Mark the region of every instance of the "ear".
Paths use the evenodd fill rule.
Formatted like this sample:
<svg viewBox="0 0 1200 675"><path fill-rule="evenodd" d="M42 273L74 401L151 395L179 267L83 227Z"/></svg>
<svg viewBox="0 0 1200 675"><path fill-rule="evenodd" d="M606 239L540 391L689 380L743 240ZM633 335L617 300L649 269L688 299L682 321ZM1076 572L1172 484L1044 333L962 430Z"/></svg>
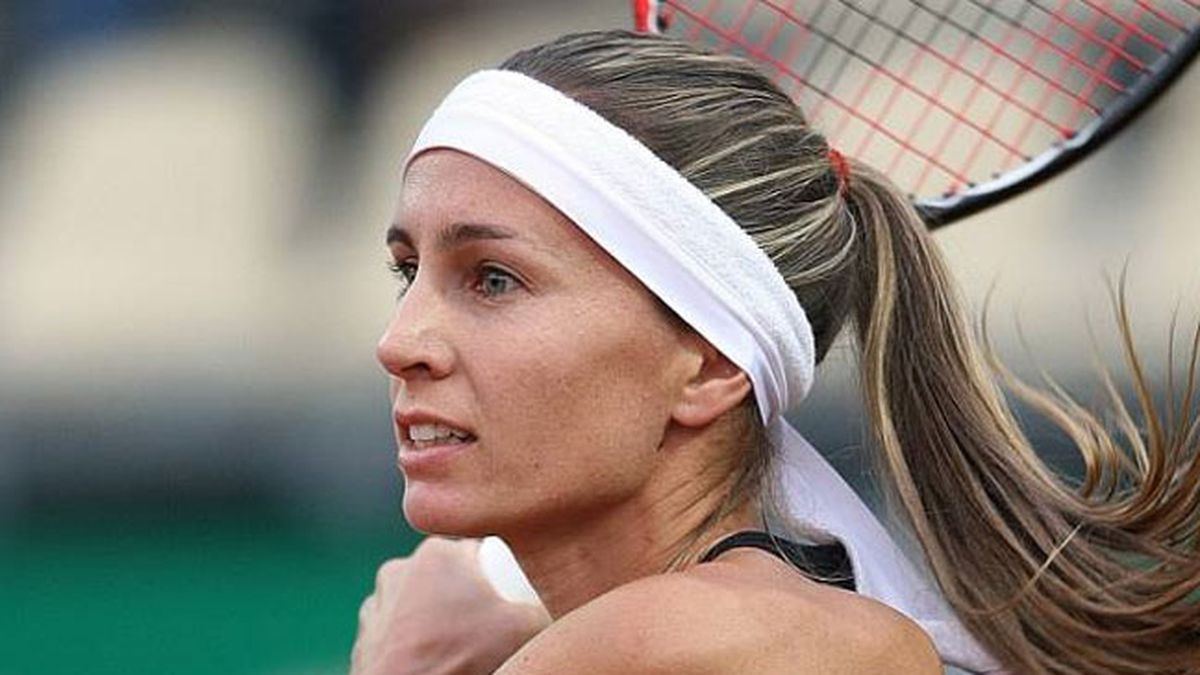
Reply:
<svg viewBox="0 0 1200 675"><path fill-rule="evenodd" d="M744 372L702 338L695 336L701 358L698 370L685 385L679 398L672 410L672 419L684 427L702 427L711 423L729 410L741 404L751 391L751 383Z"/></svg>

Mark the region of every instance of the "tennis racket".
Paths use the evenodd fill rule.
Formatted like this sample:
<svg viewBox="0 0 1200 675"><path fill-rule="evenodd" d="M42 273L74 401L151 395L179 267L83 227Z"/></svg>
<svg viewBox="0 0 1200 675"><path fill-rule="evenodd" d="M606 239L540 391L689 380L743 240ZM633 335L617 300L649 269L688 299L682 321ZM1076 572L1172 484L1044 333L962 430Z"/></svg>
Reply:
<svg viewBox="0 0 1200 675"><path fill-rule="evenodd" d="M1200 0L634 0L635 25L640 32L661 32L755 61L792 97L839 151L882 170L907 193L930 228L946 225L1036 186L1089 155L1120 131L1177 79L1200 50Z"/></svg>

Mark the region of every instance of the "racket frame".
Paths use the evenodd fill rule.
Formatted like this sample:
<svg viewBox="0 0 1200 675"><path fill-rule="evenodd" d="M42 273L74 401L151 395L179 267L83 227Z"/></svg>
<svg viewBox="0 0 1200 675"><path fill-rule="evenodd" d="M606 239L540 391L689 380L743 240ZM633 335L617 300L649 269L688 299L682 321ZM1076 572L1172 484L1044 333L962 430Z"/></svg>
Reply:
<svg viewBox="0 0 1200 675"><path fill-rule="evenodd" d="M942 197L915 199L914 205L928 226L934 229L967 217L1044 183L1069 168L1101 147L1145 111L1184 73L1200 51L1200 29L1194 29L1173 51L1153 64L1151 74L1139 80L1110 107L1070 136L1017 167L988 180Z"/></svg>

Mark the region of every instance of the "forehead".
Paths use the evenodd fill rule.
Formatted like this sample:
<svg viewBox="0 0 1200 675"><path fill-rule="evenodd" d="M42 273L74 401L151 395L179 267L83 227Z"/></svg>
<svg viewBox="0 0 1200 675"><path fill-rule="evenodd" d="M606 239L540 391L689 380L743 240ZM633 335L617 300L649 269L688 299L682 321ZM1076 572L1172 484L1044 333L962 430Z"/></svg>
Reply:
<svg viewBox="0 0 1200 675"><path fill-rule="evenodd" d="M506 226L525 238L552 241L562 244L572 241L580 245L595 245L574 224L546 200L504 172L479 159L454 150L438 149L422 153L409 164L405 173L397 222L404 229L414 233L429 228L436 228L457 222L492 223Z"/></svg>

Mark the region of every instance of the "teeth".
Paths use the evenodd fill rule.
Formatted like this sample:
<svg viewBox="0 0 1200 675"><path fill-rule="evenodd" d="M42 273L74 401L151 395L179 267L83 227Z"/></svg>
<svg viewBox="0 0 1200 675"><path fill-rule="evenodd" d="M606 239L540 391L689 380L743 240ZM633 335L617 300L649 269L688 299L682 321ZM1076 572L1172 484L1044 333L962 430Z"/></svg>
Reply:
<svg viewBox="0 0 1200 675"><path fill-rule="evenodd" d="M409 427L409 437L412 442L424 442L442 440L453 438L460 440L466 440L471 436L466 432L443 425L439 424L414 424Z"/></svg>

